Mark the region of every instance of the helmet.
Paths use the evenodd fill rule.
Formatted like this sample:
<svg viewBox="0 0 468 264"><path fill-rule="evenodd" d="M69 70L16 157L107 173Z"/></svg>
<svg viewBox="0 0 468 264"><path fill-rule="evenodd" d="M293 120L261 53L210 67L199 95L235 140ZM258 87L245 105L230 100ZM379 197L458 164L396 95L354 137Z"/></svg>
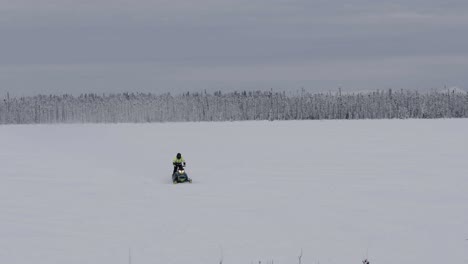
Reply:
<svg viewBox="0 0 468 264"><path fill-rule="evenodd" d="M177 153L176 157L178 158L176 159L180 159L182 157L181 154L182 153Z"/></svg>

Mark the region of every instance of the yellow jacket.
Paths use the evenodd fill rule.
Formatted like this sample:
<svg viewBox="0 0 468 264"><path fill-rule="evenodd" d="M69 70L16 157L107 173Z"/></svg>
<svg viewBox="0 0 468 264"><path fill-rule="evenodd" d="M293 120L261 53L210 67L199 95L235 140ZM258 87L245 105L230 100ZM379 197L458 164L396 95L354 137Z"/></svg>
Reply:
<svg viewBox="0 0 468 264"><path fill-rule="evenodd" d="M173 165L180 164L185 164L185 161L183 157L182 157L179 159L177 159L177 157L173 159Z"/></svg>

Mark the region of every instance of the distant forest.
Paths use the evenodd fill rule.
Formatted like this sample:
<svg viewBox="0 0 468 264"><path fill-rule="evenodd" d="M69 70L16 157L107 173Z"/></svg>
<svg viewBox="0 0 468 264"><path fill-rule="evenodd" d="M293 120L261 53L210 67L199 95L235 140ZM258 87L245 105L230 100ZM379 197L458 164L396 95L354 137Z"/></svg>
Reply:
<svg viewBox="0 0 468 264"><path fill-rule="evenodd" d="M201 92L172 95L168 93L159 95L146 93L93 94L71 95L40 95L28 97L6 97L0 101L0 124L82 123L116 123L129 122L133 123L154 122L218 121L263 120L312 120L335 119L358 119L457 118L468 117L468 94L453 91L424 93L404 90L395 91L389 90L366 93L350 93L342 94L341 91L325 93L309 93L302 90L290 95L285 92L261 91L250 91L223 93L219 91L212 93Z"/></svg>

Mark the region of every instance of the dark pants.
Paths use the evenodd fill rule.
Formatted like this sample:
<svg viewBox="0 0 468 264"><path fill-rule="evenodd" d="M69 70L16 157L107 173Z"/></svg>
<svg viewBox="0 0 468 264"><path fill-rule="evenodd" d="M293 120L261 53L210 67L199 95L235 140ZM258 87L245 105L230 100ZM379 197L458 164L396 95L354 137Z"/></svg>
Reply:
<svg viewBox="0 0 468 264"><path fill-rule="evenodd" d="M179 167L182 167L182 164L173 164L174 166L173 174L175 174L175 173Z"/></svg>

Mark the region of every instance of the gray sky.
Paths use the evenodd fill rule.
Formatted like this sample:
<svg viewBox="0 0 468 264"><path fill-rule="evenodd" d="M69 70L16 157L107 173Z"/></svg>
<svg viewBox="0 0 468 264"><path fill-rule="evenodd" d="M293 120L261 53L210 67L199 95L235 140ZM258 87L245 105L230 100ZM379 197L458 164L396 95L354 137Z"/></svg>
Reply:
<svg viewBox="0 0 468 264"><path fill-rule="evenodd" d="M302 88L313 91L336 90L339 86L346 90L369 90L393 88L424 89L436 89L446 85L468 89L468 0L406 0L386 1L364 0L229 0L40 0L0 0L0 93L23 95L42 93L63 93L139 91L148 92L261 89L294 90Z"/></svg>

